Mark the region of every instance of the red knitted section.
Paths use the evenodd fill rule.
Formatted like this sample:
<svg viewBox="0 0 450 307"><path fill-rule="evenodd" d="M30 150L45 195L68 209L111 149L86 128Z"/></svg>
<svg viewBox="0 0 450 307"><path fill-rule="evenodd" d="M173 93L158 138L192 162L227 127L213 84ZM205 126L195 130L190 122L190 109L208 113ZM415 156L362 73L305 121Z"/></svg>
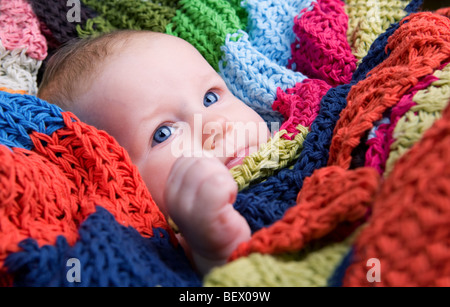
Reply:
<svg viewBox="0 0 450 307"><path fill-rule="evenodd" d="M336 125L330 150L329 165L338 165L344 168L348 168L351 162L353 149L358 145L363 134L373 127L373 123L381 118L384 111L396 104L407 91L418 83L419 79L434 72L440 65L450 57L450 20L445 17L430 13L420 13L411 15L403 20L399 29L389 38L386 50L391 52L387 59L368 73L368 77L352 87L347 97L348 105L342 112L339 120Z"/></svg>
<svg viewBox="0 0 450 307"><path fill-rule="evenodd" d="M346 286L450 286L450 228L448 224L450 217L450 108L447 107L441 120L437 121L424 135L420 142L414 145L412 149L398 161L392 173L384 183L380 192L376 198L370 222L358 238L354 248L354 261L347 270L344 282ZM369 258L378 258L380 262L380 282L371 283L367 282L366 275L369 269L366 265Z"/></svg>
<svg viewBox="0 0 450 307"><path fill-rule="evenodd" d="M369 168L362 168L350 171L346 171L339 167L327 167L316 171L311 177L305 179L302 191L298 194L297 205L289 209L282 219L278 221L268 228L263 228L252 236L251 240L240 245L231 256L230 260L256 252L267 254L273 254L287 252L298 251L312 240L321 238L333 231L342 222L354 222L363 218L367 215L368 206L372 203L379 184L379 176L375 169Z"/></svg>
<svg viewBox="0 0 450 307"><path fill-rule="evenodd" d="M62 170L66 176L77 186L72 188L71 194L77 195L77 200L80 205L80 210L87 210L84 216L91 214L95 205L101 205L114 215L117 221L127 226L131 226L137 230L144 236L153 236L152 228L159 228L169 229L164 217L152 199L150 194L138 171L137 167L133 165L126 151L118 144L116 140L105 132L81 122L69 111L63 114L66 127L55 132L52 137L42 134L35 133L32 135L35 151L45 156Z"/></svg>
<svg viewBox="0 0 450 307"><path fill-rule="evenodd" d="M450 17L450 7L445 7L447 8L442 8L435 11L435 13L448 17Z"/></svg>
<svg viewBox="0 0 450 307"><path fill-rule="evenodd" d="M2 268L6 256L19 250L18 243L27 238L35 238L41 244L53 244L58 235L64 235L72 245L77 239L77 228L82 219L74 197L70 192L73 184L64 177L60 169L38 154L25 150L15 148L13 153L6 147L0 145L0 175L0 231L2 235L0 242L0 268Z"/></svg>
<svg viewBox="0 0 450 307"><path fill-rule="evenodd" d="M292 140L298 132L297 127L299 125L306 127L310 127L320 110L320 102L323 97L331 87L324 81L316 79L306 79L302 82L296 84L294 88L290 88L285 92L280 88L277 89L277 99L272 106L273 110L280 112L287 120L281 126L280 130L286 130L290 135L287 134L283 135L284 138Z"/></svg>
<svg viewBox="0 0 450 307"><path fill-rule="evenodd" d="M63 235L70 245L77 241L79 225L100 206L108 210L118 222L136 229L141 235L149 237L153 235L153 228L163 228L171 235L172 243L177 241L161 213L153 201L138 171L123 148L109 135L79 121L70 112L62 113L66 127L58 130L50 136L35 132L31 135L35 148L31 151L15 148L11 151L4 146L0 146L0 231L4 235L0 241L0 269L7 255L18 251L18 243L24 239L33 238L41 245L55 244L57 236Z"/></svg>
<svg viewBox="0 0 450 307"><path fill-rule="evenodd" d="M366 143L369 147L366 153L365 166L370 166L376 168L381 174L384 173L385 168L385 164L389 156L391 144L395 141L394 136L394 130L399 120L410 108L416 104L413 100L414 95L420 90L427 88L431 83L439 79L431 74L425 77L406 93L395 106L391 109L390 124L381 124L378 129L375 137L367 141Z"/></svg>
<svg viewBox="0 0 450 307"><path fill-rule="evenodd" d="M292 46L292 59L289 64L290 68L295 65L295 69L303 73L309 77L324 80L332 86L349 83L356 68L357 59L355 58L347 41L348 17L344 8L344 2L340 0L318 0L312 4L312 8L304 9L295 19L294 31L298 39Z"/></svg>

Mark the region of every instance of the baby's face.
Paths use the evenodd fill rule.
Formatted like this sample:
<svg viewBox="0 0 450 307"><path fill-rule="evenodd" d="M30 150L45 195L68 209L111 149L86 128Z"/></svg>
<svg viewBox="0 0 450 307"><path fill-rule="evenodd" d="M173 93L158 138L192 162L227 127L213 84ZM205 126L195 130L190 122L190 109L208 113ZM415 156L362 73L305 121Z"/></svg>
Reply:
<svg viewBox="0 0 450 307"><path fill-rule="evenodd" d="M132 160L137 166L151 194L163 213L167 214L163 196L167 179L173 164L181 156L212 156L218 159L227 167L231 168L241 163L244 156L257 151L260 145L269 139L270 133L264 121L257 113L233 96L222 79L193 46L180 39L166 35L156 34L133 39L129 46L117 56L113 56L107 63L88 91L80 99L79 106L72 111L84 121L108 132L127 150Z"/></svg>

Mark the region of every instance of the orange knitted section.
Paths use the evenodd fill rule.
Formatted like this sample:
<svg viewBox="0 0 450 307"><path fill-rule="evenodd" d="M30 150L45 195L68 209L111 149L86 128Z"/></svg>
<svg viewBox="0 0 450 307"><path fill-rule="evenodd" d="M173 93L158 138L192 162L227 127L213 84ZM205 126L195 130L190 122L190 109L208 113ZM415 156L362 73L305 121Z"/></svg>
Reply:
<svg viewBox="0 0 450 307"><path fill-rule="evenodd" d="M354 260L347 270L344 282L346 286L450 286L450 228L448 222L450 218L450 107L447 107L441 120L437 121L424 135L420 142L398 161L393 171L383 185L381 190L374 203L373 213L367 227L362 232L356 242L354 249ZM366 275L369 269L366 265L369 258L378 258L380 262L380 282L371 283L367 282Z"/></svg>
<svg viewBox="0 0 450 307"><path fill-rule="evenodd" d="M450 7L445 7L447 8L442 8L435 11L436 14L438 14L448 17L450 17Z"/></svg>
<svg viewBox="0 0 450 307"><path fill-rule="evenodd" d="M450 58L450 20L446 17L430 13L420 13L411 15L403 20L399 29L389 38L386 52L390 52L389 57L383 62L368 73L368 77L352 87L347 98L347 107L343 110L335 128L332 143L330 149L330 154L328 165L338 165L346 169L350 166L352 158L351 154L360 141L365 132L373 127L373 123L381 118L384 111L396 104L409 88L413 87L421 77L431 74L444 62Z"/></svg>
<svg viewBox="0 0 450 307"><path fill-rule="evenodd" d="M153 201L140 175L127 154L114 139L105 133L83 123L67 112L62 113L66 127L59 129L50 136L35 132L30 135L35 147L32 151L16 148L12 150L0 145L0 230L3 236L0 242L0 271L6 256L19 250L18 243L27 238L34 238L40 246L47 244L54 245L58 236L63 235L69 244L74 244L78 238L78 227L88 216L96 211L96 206L104 207L114 216L117 221L125 226L132 226L144 236L153 236L153 228L162 228L168 232L173 243L177 242L164 217Z"/></svg>
<svg viewBox="0 0 450 307"><path fill-rule="evenodd" d="M23 90L14 90L4 87L0 87L0 91L9 92L7 93L16 94L23 94L23 95L27 94L27 92Z"/></svg>
<svg viewBox="0 0 450 307"><path fill-rule="evenodd" d="M289 209L282 219L278 221L268 228L264 228L254 234L249 242L242 243L229 259L231 260L256 252L270 254L297 251L304 247L309 242L315 239L321 238L333 231L342 222L353 222L359 220L365 216L370 205L373 201L379 185L379 176L376 170L371 168L365 168L349 171L344 170L339 167L327 167L315 171L312 176L306 179L297 200L297 205Z"/></svg>
<svg viewBox="0 0 450 307"><path fill-rule="evenodd" d="M145 237L153 236L153 228L162 228L170 232L170 228L161 212L154 202L137 168L131 161L126 151L118 144L116 140L105 132L96 129L80 121L70 112L62 113L66 127L58 130L50 137L44 134L32 133L32 139L35 147L33 150L44 156L60 168L64 175L74 183L71 194L76 195L79 209L84 217L95 211L95 206L100 205L113 214L117 221L125 226L132 226Z"/></svg>
<svg viewBox="0 0 450 307"><path fill-rule="evenodd" d="M58 235L64 235L71 244L75 243L77 236L77 229L82 218L74 197L70 193L73 183L65 179L60 169L38 154L22 149L15 148L13 153L6 146L0 146L0 193L0 231L2 235L0 242L0 270L3 270L3 263L7 255L19 251L18 242L28 238L34 238L41 244L54 244Z"/></svg>

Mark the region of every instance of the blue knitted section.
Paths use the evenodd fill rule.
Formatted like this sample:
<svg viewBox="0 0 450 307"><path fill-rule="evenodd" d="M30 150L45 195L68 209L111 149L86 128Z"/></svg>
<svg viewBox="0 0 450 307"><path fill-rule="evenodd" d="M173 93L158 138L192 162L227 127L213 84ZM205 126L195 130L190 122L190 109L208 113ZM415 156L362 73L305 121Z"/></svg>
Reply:
<svg viewBox="0 0 450 307"><path fill-rule="evenodd" d="M327 286L330 287L342 287L343 283L343 281L347 269L353 261L353 256L354 252L353 247L342 260L340 264L338 265L333 273L329 278L327 282Z"/></svg>
<svg viewBox="0 0 450 307"><path fill-rule="evenodd" d="M312 174L313 171L326 165L328 158L328 153L334 128L341 112L347 104L346 97L351 86L349 84L330 89L326 95L322 98L320 112L311 126L311 131L308 135L303 144L304 148L293 169L284 169L269 178L264 182L251 186L247 189L240 192L235 203L235 209L241 213L247 220L252 230L255 231L263 227L268 226L282 217L286 209L296 204L297 195L303 184L304 179Z"/></svg>
<svg viewBox="0 0 450 307"><path fill-rule="evenodd" d="M101 207L97 207L97 212L88 217L79 229L80 239L73 247L69 246L65 238L61 235L54 246L47 245L39 247L34 239L23 240L20 244L22 250L7 257L5 265L14 278L14 286L150 286L201 286L201 280L192 269L180 246L176 249L168 240L168 236L165 232L160 238L160 229L154 229L155 236L151 238L143 238L134 228L121 226L108 211ZM72 258L80 260L80 283L69 282L66 275L73 266L66 263Z"/></svg>
<svg viewBox="0 0 450 307"><path fill-rule="evenodd" d="M247 29L249 34L250 40L255 49L260 52L270 60L279 65L283 66L287 66L292 54L291 51L291 46L295 41L296 36L293 30L294 26L294 18L299 15L300 11L305 8L309 8L314 0L246 0L243 4L249 15L249 24Z"/></svg>
<svg viewBox="0 0 450 307"><path fill-rule="evenodd" d="M412 0L407 6L405 9L406 12L409 13L413 13L418 12L420 8L423 3L423 0Z"/></svg>
<svg viewBox="0 0 450 307"><path fill-rule="evenodd" d="M341 112L346 106L348 93L353 85L365 78L368 72L387 58L388 54L384 53L388 37L398 28L400 24L394 24L384 33L375 40L368 54L355 72L351 83L330 89L322 99L319 113L311 127L311 131L306 138L303 144L303 149L299 158L292 169L284 169L262 182L251 186L240 192L234 205L236 210L240 212L247 220L253 232L270 225L281 218L288 208L296 204L297 196L303 185L304 179L312 175L315 170L326 166L329 156L329 150L335 126Z"/></svg>
<svg viewBox="0 0 450 307"><path fill-rule="evenodd" d="M285 90L289 88L294 87L296 83L304 80L305 76L300 73L292 71L273 62L255 48L250 41L247 33L240 30L237 33L227 36L224 46L221 48L224 54L223 60L219 62L220 73L232 93L238 98L244 102L257 112L268 122L282 122L282 117L278 112L272 111L272 105L276 98L277 88L279 87Z"/></svg>
<svg viewBox="0 0 450 307"><path fill-rule="evenodd" d="M31 150L33 147L32 141L28 135L34 131L50 135L57 130L65 126L61 113L63 111L58 107L50 104L33 96L14 94L0 91L0 144L4 145L10 148L15 147Z"/></svg>

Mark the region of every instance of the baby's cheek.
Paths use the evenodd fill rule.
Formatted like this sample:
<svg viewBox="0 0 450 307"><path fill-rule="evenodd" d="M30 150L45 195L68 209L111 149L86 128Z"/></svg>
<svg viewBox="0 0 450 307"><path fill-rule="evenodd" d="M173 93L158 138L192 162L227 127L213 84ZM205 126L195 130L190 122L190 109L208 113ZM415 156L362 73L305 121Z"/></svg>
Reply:
<svg viewBox="0 0 450 307"><path fill-rule="evenodd" d="M167 183L168 173L163 169L155 166L151 167L152 166L146 166L148 167L141 168L140 171L142 177L151 196L154 201L166 218L168 217L167 207L164 200L164 192L166 188Z"/></svg>

